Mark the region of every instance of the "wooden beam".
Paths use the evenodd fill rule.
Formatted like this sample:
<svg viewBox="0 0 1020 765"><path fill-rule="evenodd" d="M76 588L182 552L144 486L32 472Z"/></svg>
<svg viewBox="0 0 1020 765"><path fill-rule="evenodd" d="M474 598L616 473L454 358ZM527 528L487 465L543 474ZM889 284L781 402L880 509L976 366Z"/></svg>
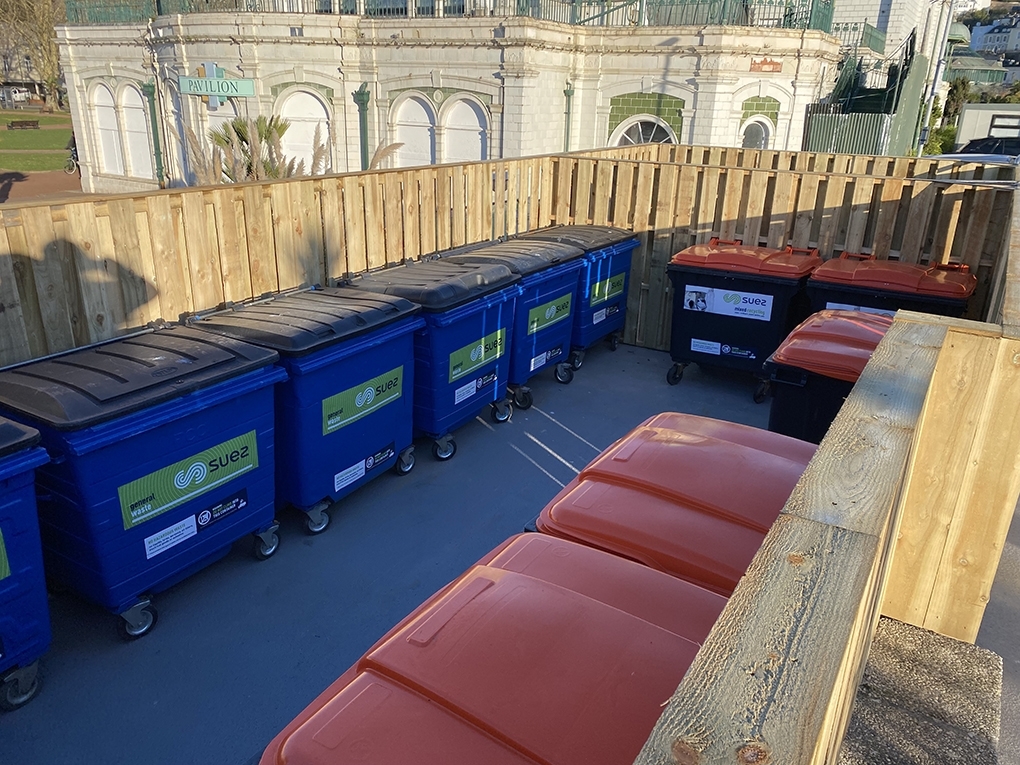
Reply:
<svg viewBox="0 0 1020 765"><path fill-rule="evenodd" d="M787 504L637 758L634 765L697 765L763 762L801 764L834 763L877 619L896 526L900 495L898 487L910 455L912 436L947 328L897 319L880 345Z"/></svg>

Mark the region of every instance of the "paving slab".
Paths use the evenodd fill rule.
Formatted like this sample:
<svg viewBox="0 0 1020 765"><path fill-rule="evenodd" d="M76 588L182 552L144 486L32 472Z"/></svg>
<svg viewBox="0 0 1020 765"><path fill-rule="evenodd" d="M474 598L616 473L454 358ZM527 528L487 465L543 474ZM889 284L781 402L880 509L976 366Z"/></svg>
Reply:
<svg viewBox="0 0 1020 765"><path fill-rule="evenodd" d="M457 431L458 454L446 464L433 461L428 442L419 443L417 467L407 476L384 475L341 502L326 533L309 537L297 513L280 513L282 546L272 560L256 562L245 539L227 557L155 598L161 620L151 634L132 644L119 641L112 615L69 594L51 596L55 643L42 662L43 689L37 699L15 713L0 714L0 765L37 765L88 763L143 765L236 764L255 762L268 741L396 622L511 534L517 533L580 468L643 419L663 411L680 411L766 427L769 404L753 404L754 380L748 375L689 367L678 387L667 386L668 354L626 346L613 353L601 345L591 351L570 386L557 384L549 371L533 381L535 407L499 426L482 417ZM1018 655L1013 628L1011 651Z"/></svg>

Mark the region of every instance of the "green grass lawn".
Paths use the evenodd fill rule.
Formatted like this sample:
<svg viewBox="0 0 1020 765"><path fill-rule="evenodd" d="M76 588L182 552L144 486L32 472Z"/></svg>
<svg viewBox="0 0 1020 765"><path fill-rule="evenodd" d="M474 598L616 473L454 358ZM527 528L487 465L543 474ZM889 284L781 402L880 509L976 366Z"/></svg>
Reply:
<svg viewBox="0 0 1020 765"><path fill-rule="evenodd" d="M20 150L65 150L71 135L71 129L8 130L5 125L0 124L0 151L15 149Z"/></svg>
<svg viewBox="0 0 1020 765"><path fill-rule="evenodd" d="M61 154L49 154L15 153L0 151L0 171L14 171L25 172L58 170L62 169L66 160L66 156Z"/></svg>
<svg viewBox="0 0 1020 765"><path fill-rule="evenodd" d="M65 113L47 114L41 114L39 111L7 109L0 109L0 129L6 130L6 123L10 121L24 119L38 119L40 125L62 125L70 128L71 124L71 120L70 115Z"/></svg>

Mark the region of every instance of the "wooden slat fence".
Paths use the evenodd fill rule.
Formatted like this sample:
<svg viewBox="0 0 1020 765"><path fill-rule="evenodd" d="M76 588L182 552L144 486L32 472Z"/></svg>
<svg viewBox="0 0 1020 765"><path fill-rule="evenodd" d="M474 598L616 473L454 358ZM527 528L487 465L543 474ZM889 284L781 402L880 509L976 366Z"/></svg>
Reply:
<svg viewBox="0 0 1020 765"><path fill-rule="evenodd" d="M329 281L464 244L511 235L557 223L596 223L632 229L642 240L634 259L625 341L654 348L668 348L671 290L664 269L673 252L716 235L774 246L819 247L827 258L845 248L913 262L964 262L977 272L980 284L972 315L983 316L1008 224L1010 189L950 184L926 178L867 174L869 158L858 158L848 173L754 168L760 157L735 165L650 161L579 155L558 155L479 163L434 166L263 183L68 200L58 203L0 208L0 364L8 364L113 337L127 329L283 289Z"/></svg>

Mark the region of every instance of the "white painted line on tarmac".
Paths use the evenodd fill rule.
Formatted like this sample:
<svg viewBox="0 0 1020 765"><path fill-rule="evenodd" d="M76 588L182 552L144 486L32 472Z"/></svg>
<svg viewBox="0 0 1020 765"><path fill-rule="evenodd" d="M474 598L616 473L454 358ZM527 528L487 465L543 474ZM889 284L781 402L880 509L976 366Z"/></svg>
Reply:
<svg viewBox="0 0 1020 765"><path fill-rule="evenodd" d="M573 471L575 475L581 471L538 439L531 434L525 431L525 435L532 441L568 468Z"/></svg>
<svg viewBox="0 0 1020 765"><path fill-rule="evenodd" d="M572 435L583 443L589 446L595 451L600 453L603 450L585 439L547 413L538 408L533 406L532 410L538 412Z"/></svg>
<svg viewBox="0 0 1020 765"><path fill-rule="evenodd" d="M476 420L484 426L491 431L495 431L494 427L491 425L484 419L480 416L476 416Z"/></svg>
<svg viewBox="0 0 1020 765"><path fill-rule="evenodd" d="M518 452L522 456L548 477L561 488L562 488L566 485L561 482L529 456L514 444L510 444L511 448Z"/></svg>

